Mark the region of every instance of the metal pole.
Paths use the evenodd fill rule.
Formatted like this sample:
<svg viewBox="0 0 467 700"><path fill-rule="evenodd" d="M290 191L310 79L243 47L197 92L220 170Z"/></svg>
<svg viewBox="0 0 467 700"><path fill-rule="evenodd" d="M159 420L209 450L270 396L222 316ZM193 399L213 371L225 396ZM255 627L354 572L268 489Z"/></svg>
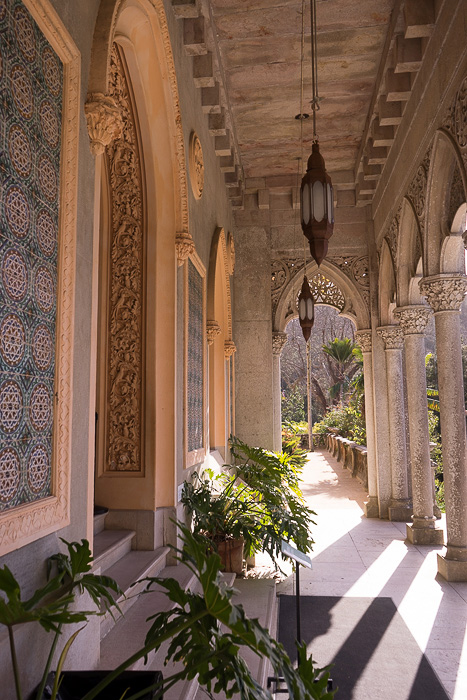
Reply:
<svg viewBox="0 0 467 700"><path fill-rule="evenodd" d="M301 641L301 636L300 613L300 583L299 572L300 566L297 560L296 562L295 568L296 572L296 638L298 643L302 642ZM297 649L297 663L299 666L300 660L299 653Z"/></svg>
<svg viewBox="0 0 467 700"><path fill-rule="evenodd" d="M314 450L313 434L312 429L312 394L311 371L311 350L310 341L307 341L306 346L307 372L307 402L308 408L307 415L308 425L309 447L309 451L313 452Z"/></svg>

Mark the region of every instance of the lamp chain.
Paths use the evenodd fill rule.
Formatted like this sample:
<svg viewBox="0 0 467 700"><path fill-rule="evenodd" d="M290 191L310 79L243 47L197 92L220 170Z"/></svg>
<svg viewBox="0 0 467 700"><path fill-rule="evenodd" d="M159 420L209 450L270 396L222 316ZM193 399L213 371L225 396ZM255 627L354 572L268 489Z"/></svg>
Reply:
<svg viewBox="0 0 467 700"><path fill-rule="evenodd" d="M313 140L317 141L318 139L316 131L316 112L319 108L318 81L317 58L317 43L316 20L316 0L310 0L311 30L311 34L310 38L311 42L312 83L312 97L311 104L313 115Z"/></svg>

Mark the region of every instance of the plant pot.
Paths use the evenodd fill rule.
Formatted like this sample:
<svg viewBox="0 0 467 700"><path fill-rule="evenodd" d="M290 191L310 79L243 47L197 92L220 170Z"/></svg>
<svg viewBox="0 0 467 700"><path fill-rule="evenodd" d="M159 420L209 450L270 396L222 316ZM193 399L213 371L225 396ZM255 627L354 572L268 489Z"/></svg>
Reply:
<svg viewBox="0 0 467 700"><path fill-rule="evenodd" d="M124 671L97 696L96 700L115 700L120 698L125 694L126 698L162 681L162 673L158 671ZM57 700L82 700L86 693L93 689L110 671L66 671L62 672ZM158 690L150 690L145 694L141 696L141 700L162 700L163 696L162 691ZM50 700L55 674L50 673L43 696L43 700ZM34 693L29 700L36 698Z"/></svg>
<svg viewBox="0 0 467 700"><path fill-rule="evenodd" d="M223 571L239 574L243 573L243 563L244 541L243 539L229 539L217 543L217 547L218 553L221 559L222 567Z"/></svg>

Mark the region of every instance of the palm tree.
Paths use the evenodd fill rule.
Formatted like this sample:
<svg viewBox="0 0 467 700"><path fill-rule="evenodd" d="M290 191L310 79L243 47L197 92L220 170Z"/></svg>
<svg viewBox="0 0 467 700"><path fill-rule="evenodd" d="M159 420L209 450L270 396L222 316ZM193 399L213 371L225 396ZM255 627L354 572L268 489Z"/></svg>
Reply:
<svg viewBox="0 0 467 700"><path fill-rule="evenodd" d="M358 365L355 361L353 351L356 346L349 338L336 338L321 347L326 356L328 366L330 373L333 378L333 384L330 388L330 394L332 399L337 399L337 403L342 403L344 392L347 390L350 380L358 370Z"/></svg>

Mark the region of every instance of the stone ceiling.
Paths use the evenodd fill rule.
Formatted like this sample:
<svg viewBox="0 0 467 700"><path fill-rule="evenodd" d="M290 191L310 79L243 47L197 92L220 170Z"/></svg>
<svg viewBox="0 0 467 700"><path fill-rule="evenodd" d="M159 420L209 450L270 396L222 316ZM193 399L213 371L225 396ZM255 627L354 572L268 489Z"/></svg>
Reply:
<svg viewBox="0 0 467 700"><path fill-rule="evenodd" d="M302 0L209 0L217 52L220 59L233 133L245 178L252 178L297 173L297 158L301 155L300 122L294 118L300 111L300 71L302 8ZM317 131L328 171L355 171L367 119L370 110L395 0L317 0L318 77L321 107L318 113ZM310 3L305 1L305 59L304 112L311 112ZM304 123L304 158L308 157L311 146L312 127L311 119Z"/></svg>

